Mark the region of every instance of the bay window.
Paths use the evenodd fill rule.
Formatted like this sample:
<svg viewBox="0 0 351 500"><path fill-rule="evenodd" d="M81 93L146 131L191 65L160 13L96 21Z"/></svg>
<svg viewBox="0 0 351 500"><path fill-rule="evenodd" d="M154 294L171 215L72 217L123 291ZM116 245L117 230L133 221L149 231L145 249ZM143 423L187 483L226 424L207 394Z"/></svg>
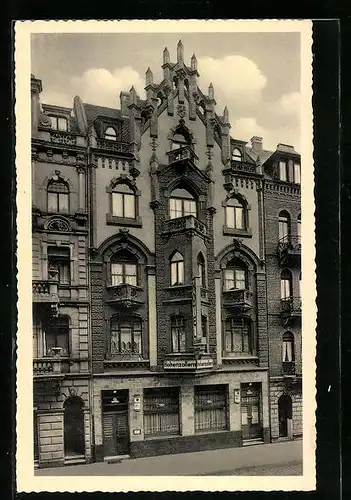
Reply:
<svg viewBox="0 0 351 500"><path fill-rule="evenodd" d="M190 215L197 216L196 201L190 193L184 189L176 188L178 189L173 190L169 202L169 215L170 219L173 219Z"/></svg>
<svg viewBox="0 0 351 500"><path fill-rule="evenodd" d="M226 319L225 326L225 353L254 355L253 341L252 323L250 318L244 317L230 317Z"/></svg>
<svg viewBox="0 0 351 500"><path fill-rule="evenodd" d="M186 345L185 324L185 320L183 316L179 315L175 316L172 316L171 321L171 327L172 349L172 353L180 353L186 351Z"/></svg>

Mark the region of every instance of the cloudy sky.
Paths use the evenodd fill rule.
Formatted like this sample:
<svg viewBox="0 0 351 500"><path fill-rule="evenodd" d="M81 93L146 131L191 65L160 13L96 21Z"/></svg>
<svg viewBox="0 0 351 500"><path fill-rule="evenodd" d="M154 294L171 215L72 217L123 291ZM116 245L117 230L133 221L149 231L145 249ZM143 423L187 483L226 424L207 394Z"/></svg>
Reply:
<svg viewBox="0 0 351 500"><path fill-rule="evenodd" d="M142 98L144 97L145 73L148 66L153 70L155 82L162 81L162 51L166 45L169 49L172 62L176 62L176 48L179 38L183 40L185 61L190 66L191 55L195 53L198 59L199 85L205 94L210 81L214 86L218 114L222 114L224 106L228 106L231 125L231 135L238 139L248 140L254 135L262 136L265 149L274 149L279 142L294 145L298 151L300 147L300 33L193 33L93 34L32 34L31 54L32 58L32 73L43 82L42 102L71 107L75 95L79 95L85 102L104 106L119 107L119 92L129 90L133 84Z"/></svg>

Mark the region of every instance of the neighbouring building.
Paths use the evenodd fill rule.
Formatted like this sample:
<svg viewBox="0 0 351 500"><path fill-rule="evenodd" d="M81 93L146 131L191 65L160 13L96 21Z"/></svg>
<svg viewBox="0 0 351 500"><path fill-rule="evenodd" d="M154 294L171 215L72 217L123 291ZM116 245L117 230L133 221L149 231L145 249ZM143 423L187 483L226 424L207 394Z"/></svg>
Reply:
<svg viewBox="0 0 351 500"><path fill-rule="evenodd" d="M299 315L290 313L295 302L292 293L280 301L280 281L288 270L297 280L299 247L291 249L298 220L299 194L297 179L277 179L276 171L279 161L300 161L293 148L280 145L275 153L263 151L260 138L253 138L251 145L231 137L228 110L218 114L212 83L205 95L198 86L197 60L193 54L189 67L184 60L182 42L178 42L176 62L172 62L167 48L163 53L163 82L155 83L150 68L146 73L146 99L141 99L133 88L120 94L120 109L90 105L75 97L72 109L40 104L41 81L32 77L33 225L33 274L35 451L40 466L78 461L102 460L125 455L135 457L237 446L268 441L279 436L277 414L282 418L284 405L287 436L297 436L301 430L301 392L297 392L301 373ZM288 233L281 234L280 212L288 212L291 218ZM288 412L287 397L293 398L293 427ZM294 336L293 347L288 345L288 335Z"/></svg>

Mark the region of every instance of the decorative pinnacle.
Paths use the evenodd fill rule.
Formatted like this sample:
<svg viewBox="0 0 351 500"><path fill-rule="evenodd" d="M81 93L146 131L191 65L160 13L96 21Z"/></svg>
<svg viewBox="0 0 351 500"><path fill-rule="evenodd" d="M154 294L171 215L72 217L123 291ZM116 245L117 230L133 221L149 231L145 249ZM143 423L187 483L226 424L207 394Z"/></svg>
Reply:
<svg viewBox="0 0 351 500"><path fill-rule="evenodd" d="M137 104L137 96L134 86L132 86L130 90L130 92L131 100L132 104Z"/></svg>
<svg viewBox="0 0 351 500"><path fill-rule="evenodd" d="M225 123L229 123L229 112L227 106L225 106L223 115L223 119Z"/></svg>
<svg viewBox="0 0 351 500"><path fill-rule="evenodd" d="M154 84L153 83L153 74L150 68L149 66L146 72L146 86Z"/></svg>
<svg viewBox="0 0 351 500"><path fill-rule="evenodd" d="M163 64L170 63L170 54L167 47L166 46L163 52Z"/></svg>
<svg viewBox="0 0 351 500"><path fill-rule="evenodd" d="M183 63L184 59L184 48L181 40L180 39L177 45L177 62L179 63Z"/></svg>
<svg viewBox="0 0 351 500"><path fill-rule="evenodd" d="M212 82L211 82L208 89L208 95L209 99L214 100L214 88Z"/></svg>
<svg viewBox="0 0 351 500"><path fill-rule="evenodd" d="M197 59L194 53L191 58L191 69L193 70L197 70Z"/></svg>

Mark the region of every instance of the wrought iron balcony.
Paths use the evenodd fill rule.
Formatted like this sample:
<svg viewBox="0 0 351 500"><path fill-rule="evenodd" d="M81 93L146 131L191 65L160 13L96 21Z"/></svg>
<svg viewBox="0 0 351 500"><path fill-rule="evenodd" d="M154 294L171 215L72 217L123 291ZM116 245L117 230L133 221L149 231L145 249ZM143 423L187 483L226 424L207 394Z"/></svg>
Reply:
<svg viewBox="0 0 351 500"><path fill-rule="evenodd" d="M119 142L111 140L101 138L97 138L96 141L96 147L100 149L121 153L129 153L130 151L130 145L127 143Z"/></svg>
<svg viewBox="0 0 351 500"><path fill-rule="evenodd" d="M282 265L284 265L290 262L299 261L301 257L301 237L297 235L293 236L291 235L287 235L280 239L278 243L278 256Z"/></svg>
<svg viewBox="0 0 351 500"><path fill-rule="evenodd" d="M164 233L175 233L187 231L191 231L203 237L207 236L207 226L194 216L192 215L187 215L187 216L166 220L164 222Z"/></svg>
<svg viewBox="0 0 351 500"><path fill-rule="evenodd" d="M180 161L189 160L195 163L198 158L191 147L191 146L187 145L167 152L168 157L169 161L169 164Z"/></svg>
<svg viewBox="0 0 351 500"><path fill-rule="evenodd" d="M163 364L164 370L167 371L181 372L192 373L200 372L212 369L214 365L213 358L208 354L203 353L197 355L194 353L186 353L182 354L172 354L168 355Z"/></svg>
<svg viewBox="0 0 351 500"><path fill-rule="evenodd" d="M50 136L52 144L53 143L68 146L72 146L76 145L77 139L75 135L68 132L65 132L62 131L58 132L51 132Z"/></svg>
<svg viewBox="0 0 351 500"><path fill-rule="evenodd" d="M229 308L246 311L252 308L252 292L248 290L244 289L234 289L232 290L223 290L223 306Z"/></svg>
<svg viewBox="0 0 351 500"><path fill-rule="evenodd" d="M289 319L294 319L301 318L302 303L300 297L290 297L285 299L281 299L281 315L284 320Z"/></svg>
<svg viewBox="0 0 351 500"><path fill-rule="evenodd" d="M127 309L131 309L139 307L144 304L143 292L143 288L136 286L128 284L121 284L117 285L111 285L107 287L107 302L112 305L123 308Z"/></svg>
<svg viewBox="0 0 351 500"><path fill-rule="evenodd" d="M291 375L289 376L295 375L295 362L293 361L286 361L282 363L282 374L287 376Z"/></svg>

